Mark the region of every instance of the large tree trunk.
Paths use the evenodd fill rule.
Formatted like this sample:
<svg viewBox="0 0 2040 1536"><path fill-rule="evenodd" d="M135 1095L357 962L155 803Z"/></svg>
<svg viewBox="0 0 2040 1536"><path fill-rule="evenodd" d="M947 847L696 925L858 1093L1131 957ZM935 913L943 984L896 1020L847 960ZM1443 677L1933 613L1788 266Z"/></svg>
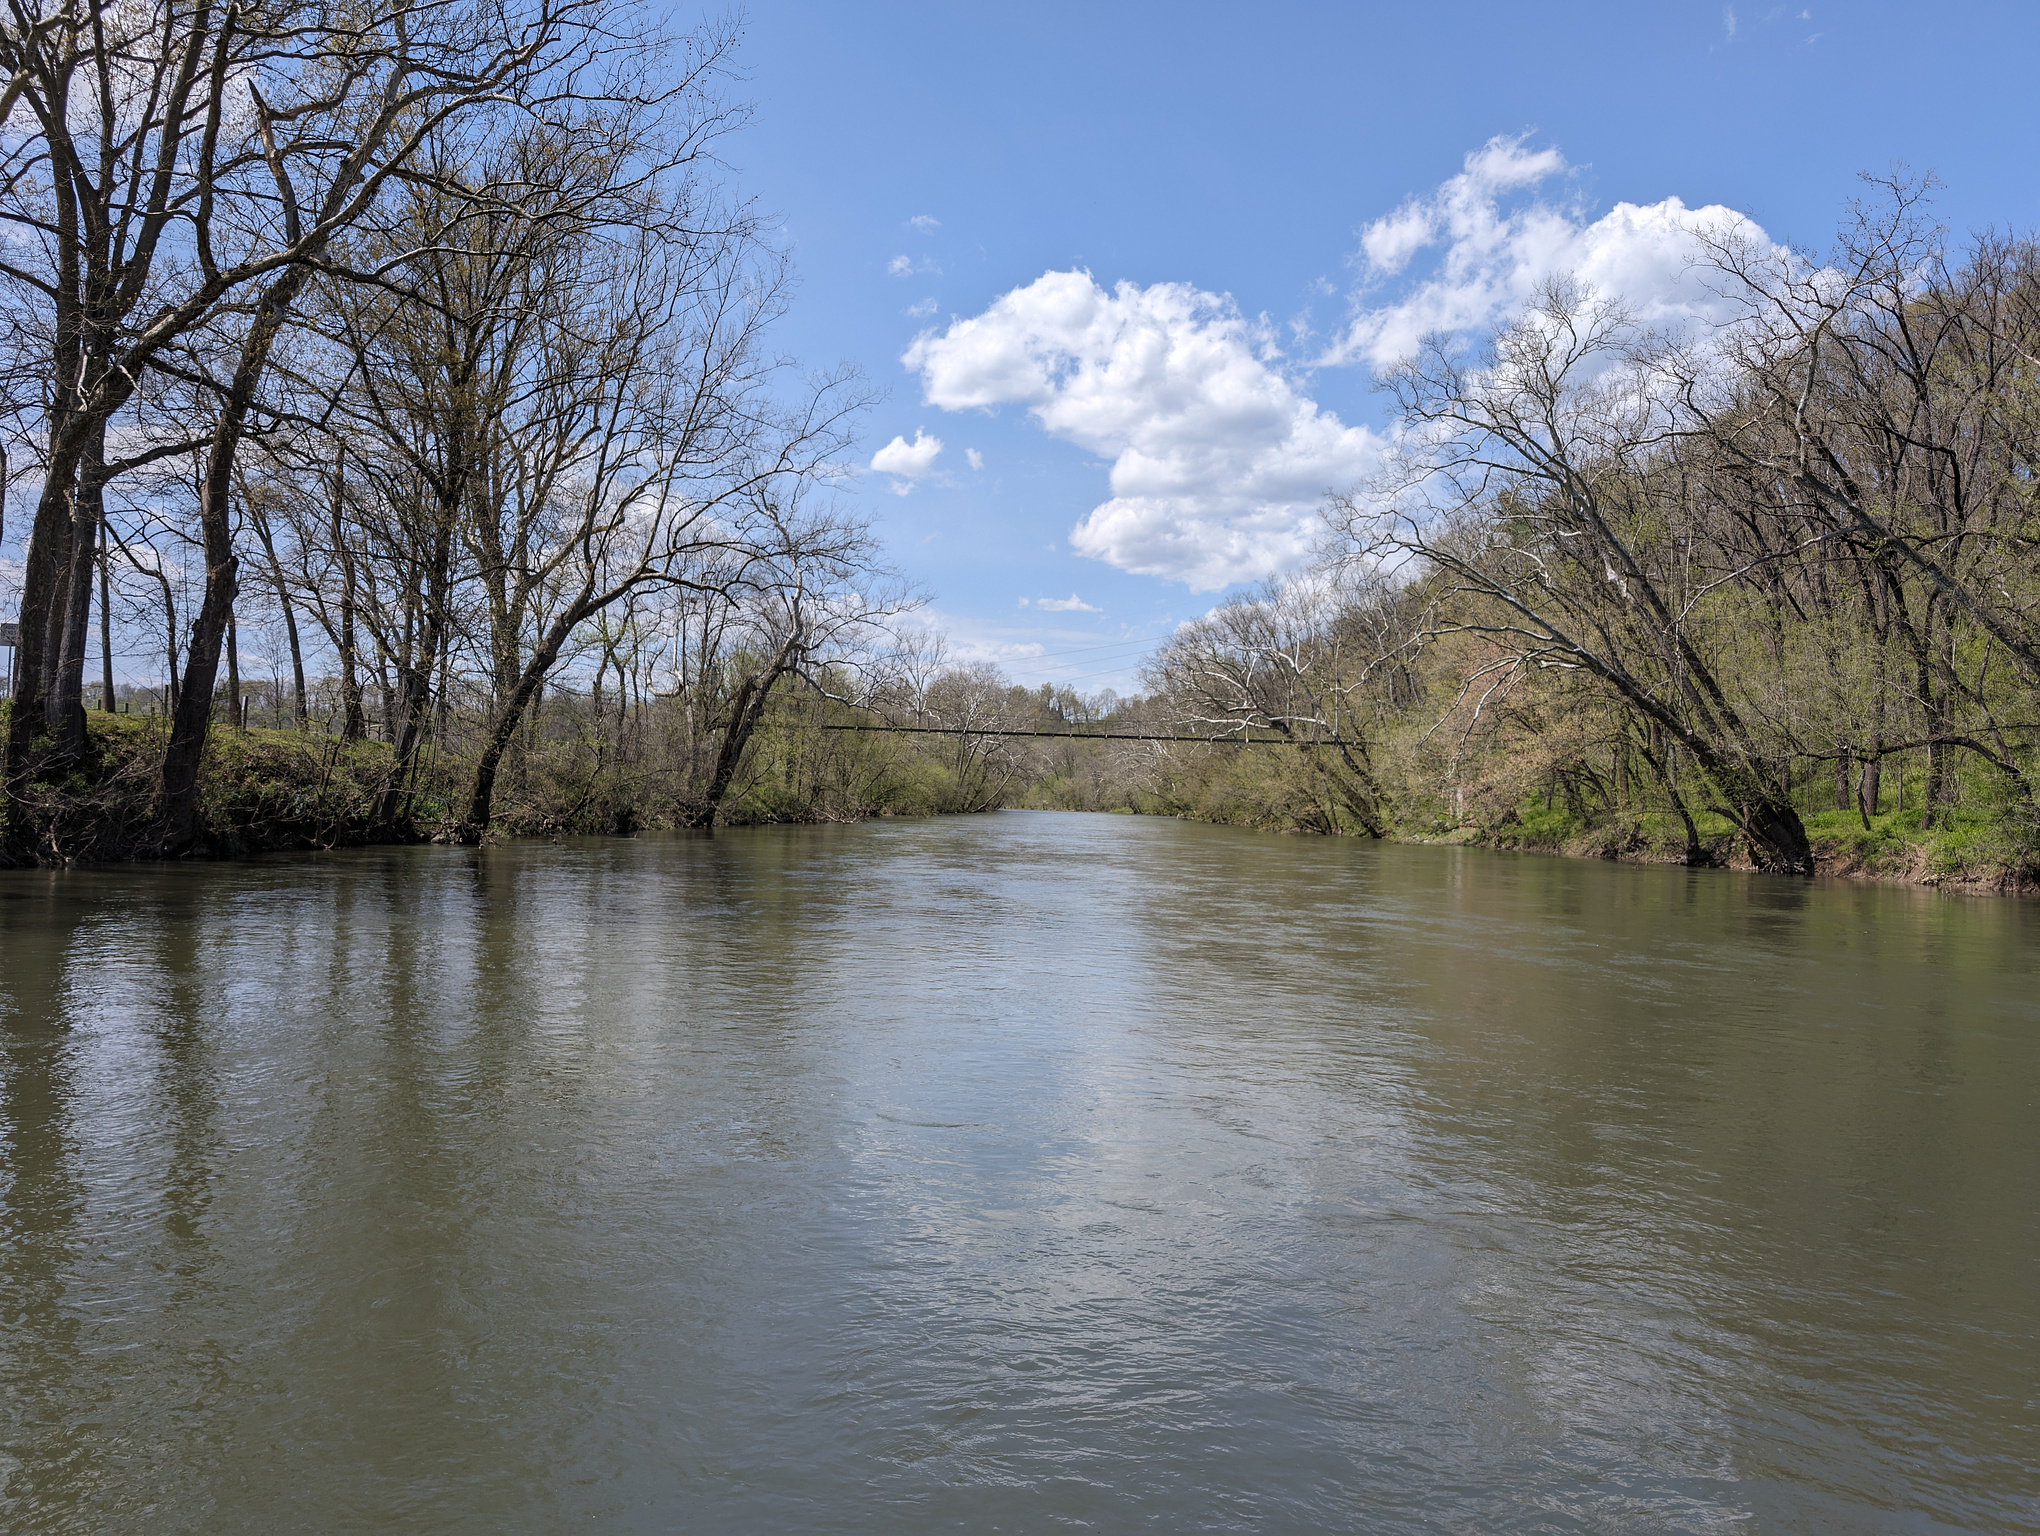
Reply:
<svg viewBox="0 0 2040 1536"><path fill-rule="evenodd" d="M92 435L80 466L76 490L73 496L68 565L60 598L51 605L53 619L60 601L64 618L56 630L54 671L45 704L45 718L55 737L55 762L71 762L82 756L86 742L83 685L100 532L103 525L104 431L103 422Z"/></svg>
<svg viewBox="0 0 2040 1536"><path fill-rule="evenodd" d="M6 747L6 778L10 787L31 770L38 752L37 739L45 733L50 667L56 653L52 623L54 599L69 568L72 522L69 512L74 486L59 481L53 465L32 525L24 562L24 579L15 656L15 682ZM0 801L0 808L13 804L11 794Z"/></svg>
<svg viewBox="0 0 2040 1536"><path fill-rule="evenodd" d="M1698 737L1684 743L1726 803L1724 808L1744 833L1751 859L1762 871L1811 875L1814 871L1813 857L1803 822L1788 799L1780 798L1760 774L1723 756Z"/></svg>
<svg viewBox="0 0 2040 1536"><path fill-rule="evenodd" d="M26 856L12 812L14 786L32 771L43 748L37 742L47 728L46 712L64 615L63 582L69 571L78 471L88 437L77 415L80 393L89 383L82 312L76 300L80 278L77 205L69 195L57 196L59 282L50 370L57 390L48 412L49 456L24 555L23 587L19 610L12 705L0 773L8 792L0 795L0 818L6 818L0 857Z"/></svg>
<svg viewBox="0 0 2040 1536"><path fill-rule="evenodd" d="M198 840L198 778L210 724L221 652L237 584L238 567L228 527L225 475L208 474L200 509L202 547L206 563L205 584L199 608L189 627L188 651L161 773L162 810L156 843L158 852L169 857L189 851ZM213 457L232 454L216 436Z"/></svg>
<svg viewBox="0 0 2040 1536"><path fill-rule="evenodd" d="M249 411L283 320L309 275L309 268L290 268L271 283L260 299L210 446L199 506L206 579L199 611L191 623L189 656L162 768L158 852L171 856L189 851L198 839L198 778L208 735L221 648L236 592L238 565L231 538L230 497L234 464Z"/></svg>

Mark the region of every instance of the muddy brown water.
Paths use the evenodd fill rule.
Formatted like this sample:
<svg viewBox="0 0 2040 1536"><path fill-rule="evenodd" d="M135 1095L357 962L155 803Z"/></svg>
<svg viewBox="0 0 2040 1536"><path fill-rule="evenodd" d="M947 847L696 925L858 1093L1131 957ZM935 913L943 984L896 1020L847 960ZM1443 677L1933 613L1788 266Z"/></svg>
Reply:
<svg viewBox="0 0 2040 1536"><path fill-rule="evenodd" d="M1924 1532L2040 1529L2040 903L1451 850L1273 838L1157 820L1012 812L985 817L462 850L371 850L216 867L0 874L0 1526L19 1532L1089 1531Z"/></svg>

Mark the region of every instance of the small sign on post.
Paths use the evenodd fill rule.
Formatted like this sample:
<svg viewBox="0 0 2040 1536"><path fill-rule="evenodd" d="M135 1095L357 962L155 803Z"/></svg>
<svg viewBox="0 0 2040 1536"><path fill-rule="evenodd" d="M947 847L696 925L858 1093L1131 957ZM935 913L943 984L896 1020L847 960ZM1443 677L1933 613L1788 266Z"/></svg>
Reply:
<svg viewBox="0 0 2040 1536"><path fill-rule="evenodd" d="M15 622L0 622L0 646L14 647L18 645L19 625Z"/></svg>

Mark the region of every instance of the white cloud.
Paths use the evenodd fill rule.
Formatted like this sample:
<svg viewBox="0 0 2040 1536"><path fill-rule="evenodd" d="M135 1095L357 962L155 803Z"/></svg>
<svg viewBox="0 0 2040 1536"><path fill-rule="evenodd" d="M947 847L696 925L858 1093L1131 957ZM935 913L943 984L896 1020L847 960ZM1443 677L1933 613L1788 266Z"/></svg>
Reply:
<svg viewBox="0 0 2040 1536"><path fill-rule="evenodd" d="M909 227L922 234L929 234L940 228L941 224L939 220L930 215L922 214L913 217L906 221Z"/></svg>
<svg viewBox="0 0 2040 1536"><path fill-rule="evenodd" d="M1544 279L1570 272L1597 290L1623 300L1643 324L1673 326L1726 318L1726 308L1693 266L1700 230L1736 228L1762 242L1763 231L1720 204L1691 209L1675 196L1647 206L1621 202L1591 222L1576 208L1534 198L1522 206L1504 207L1504 194L1539 185L1568 169L1558 150L1527 151L1520 139L1497 138L1467 157L1463 172L1362 230L1359 256L1368 282L1360 307L1321 363L1364 362L1380 369L1413 352L1426 334L1478 332L1520 309ZM1370 305L1364 301L1384 280L1401 273L1419 252L1443 245L1432 269L1390 302Z"/></svg>
<svg viewBox="0 0 2040 1536"><path fill-rule="evenodd" d="M921 334L903 355L930 404L950 412L1022 405L1044 430L1110 461L1109 495L1071 530L1072 549L1130 572L1161 576L1205 592L1294 569L1309 557L1323 494L1364 479L1377 461L1383 440L1364 426L1349 426L1308 397L1306 375L1277 352L1275 326L1243 315L1231 299L1182 283L1099 285L1087 271L1051 272L1000 297L981 313ZM1311 366L1388 367L1432 332L1472 335L1514 316L1548 278L1564 272L1625 303L1640 323L1671 329L1729 319L1729 308L1696 267L1702 232L1735 230L1764 250L1764 231L1723 205L1690 208L1675 196L1647 205L1621 203L1592 219L1574 199L1554 200L1542 190L1570 169L1557 148L1532 149L1523 137L1502 137L1468 154L1459 173L1363 228L1357 258L1363 281L1345 326Z"/></svg>
<svg viewBox="0 0 2040 1536"><path fill-rule="evenodd" d="M1534 185L1567 168L1558 150L1526 151L1521 138L1497 137L1465 158L1462 173L1445 181L1429 198L1410 198L1398 210L1365 226L1360 241L1368 274L1377 277L1401 272L1413 255L1449 232L1456 241L1477 238L1495 223L1497 194L1522 186Z"/></svg>
<svg viewBox="0 0 2040 1536"><path fill-rule="evenodd" d="M1038 599L1034 605L1041 611L1060 612L1103 613L1102 609L1085 603L1074 593L1067 599Z"/></svg>
<svg viewBox="0 0 2040 1536"><path fill-rule="evenodd" d="M912 444L899 434L875 453L870 461L870 469L893 477L893 489L898 494L907 494L919 480L927 477L944 446L941 439L926 435L922 429L918 427Z"/></svg>
<svg viewBox="0 0 2040 1536"><path fill-rule="evenodd" d="M903 313L912 318L926 318L931 316L938 310L938 301L933 297L929 297L908 307Z"/></svg>
<svg viewBox="0 0 2040 1536"><path fill-rule="evenodd" d="M1372 222L1362 231L1361 244L1369 269L1374 273L1389 274L1400 272L1414 254L1437 238L1432 210L1413 199L1393 214Z"/></svg>
<svg viewBox="0 0 2040 1536"><path fill-rule="evenodd" d="M985 465L981 452L974 448L967 448L966 453L966 459L969 466L973 471L981 471Z"/></svg>
<svg viewBox="0 0 2040 1536"><path fill-rule="evenodd" d="M1315 507L1328 488L1351 483L1373 464L1377 439L1321 410L1276 369L1265 331L1242 316L1230 299L1180 284L1120 285L1109 293L1084 272L1053 272L996 300L983 314L919 336L902 360L919 373L928 402L951 412L1021 403L1052 434L1111 459L1111 499L1093 509L1069 535L1073 549L1131 572L1164 576L1206 592L1294 567L1307 557L1316 529Z"/></svg>
<svg viewBox="0 0 2040 1536"><path fill-rule="evenodd" d="M940 276L943 270L940 264L930 258L915 259L904 253L892 258L887 265L887 272L894 277L908 277L918 275Z"/></svg>

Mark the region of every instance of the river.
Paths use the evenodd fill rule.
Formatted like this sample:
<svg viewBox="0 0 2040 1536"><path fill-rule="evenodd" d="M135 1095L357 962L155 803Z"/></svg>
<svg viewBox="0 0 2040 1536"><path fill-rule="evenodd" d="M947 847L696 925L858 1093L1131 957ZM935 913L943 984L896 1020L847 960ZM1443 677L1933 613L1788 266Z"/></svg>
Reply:
<svg viewBox="0 0 2040 1536"><path fill-rule="evenodd" d="M2040 1531L2040 903L1746 875L1251 834L1133 817L1007 812L995 816L466 849L374 849L218 866L0 874L0 1525L21 1532Z"/></svg>

